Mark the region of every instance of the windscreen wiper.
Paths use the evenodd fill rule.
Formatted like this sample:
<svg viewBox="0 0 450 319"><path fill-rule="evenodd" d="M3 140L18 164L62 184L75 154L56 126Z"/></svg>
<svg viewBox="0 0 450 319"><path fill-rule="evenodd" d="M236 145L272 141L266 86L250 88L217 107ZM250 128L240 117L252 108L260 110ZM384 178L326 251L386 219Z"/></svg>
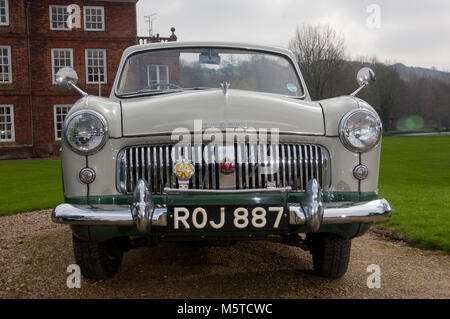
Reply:
<svg viewBox="0 0 450 319"><path fill-rule="evenodd" d="M123 96L131 96L143 94L148 95L153 95L168 94L173 93L182 92L185 90L183 89L170 89L166 90L160 89L144 89L134 92L123 94Z"/></svg>

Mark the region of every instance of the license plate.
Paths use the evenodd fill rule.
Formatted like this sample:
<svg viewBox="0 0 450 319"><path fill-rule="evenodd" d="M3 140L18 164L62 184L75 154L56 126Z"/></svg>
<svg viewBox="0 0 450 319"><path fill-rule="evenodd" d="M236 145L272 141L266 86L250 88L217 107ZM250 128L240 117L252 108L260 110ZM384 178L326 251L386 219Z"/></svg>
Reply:
<svg viewBox="0 0 450 319"><path fill-rule="evenodd" d="M288 217L287 208L283 206L270 205L250 206L211 206L207 205L199 206L187 205L189 206L168 206L168 220L169 230L176 231L244 231L267 230L286 230L288 227Z"/></svg>

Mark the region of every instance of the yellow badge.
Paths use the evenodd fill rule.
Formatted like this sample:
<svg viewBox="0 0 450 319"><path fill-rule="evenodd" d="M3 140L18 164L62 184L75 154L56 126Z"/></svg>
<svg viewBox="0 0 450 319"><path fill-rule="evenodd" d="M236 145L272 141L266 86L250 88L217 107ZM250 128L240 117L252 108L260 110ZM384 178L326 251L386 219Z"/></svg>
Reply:
<svg viewBox="0 0 450 319"><path fill-rule="evenodd" d="M174 166L174 172L177 177L180 181L188 181L193 175L195 171L194 167L190 162L189 160L183 160L176 162Z"/></svg>

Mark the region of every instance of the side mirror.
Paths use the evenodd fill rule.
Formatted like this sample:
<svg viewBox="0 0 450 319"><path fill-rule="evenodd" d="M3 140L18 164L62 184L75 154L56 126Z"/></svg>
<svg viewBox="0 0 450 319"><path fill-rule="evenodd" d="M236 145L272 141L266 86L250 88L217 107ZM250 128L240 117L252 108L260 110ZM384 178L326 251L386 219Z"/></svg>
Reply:
<svg viewBox="0 0 450 319"><path fill-rule="evenodd" d="M76 89L82 96L87 96L88 94L76 86L77 81L78 83L78 78L77 74L75 70L69 67L64 67L57 72L56 77L56 82L58 86L66 90L70 89L70 87L72 87Z"/></svg>
<svg viewBox="0 0 450 319"><path fill-rule="evenodd" d="M64 89L70 89L71 85L71 83L75 85L78 81L78 77L76 71L73 69L69 67L64 67L57 72L56 77L56 82L58 86Z"/></svg>
<svg viewBox="0 0 450 319"><path fill-rule="evenodd" d="M364 67L360 69L357 74L357 81L360 86L366 86L375 81L376 80L375 73L373 70L367 67Z"/></svg>
<svg viewBox="0 0 450 319"><path fill-rule="evenodd" d="M357 81L360 86L356 91L349 95L354 96L365 87L372 83L376 80L375 73L373 70L367 67L363 67L358 71L357 76Z"/></svg>

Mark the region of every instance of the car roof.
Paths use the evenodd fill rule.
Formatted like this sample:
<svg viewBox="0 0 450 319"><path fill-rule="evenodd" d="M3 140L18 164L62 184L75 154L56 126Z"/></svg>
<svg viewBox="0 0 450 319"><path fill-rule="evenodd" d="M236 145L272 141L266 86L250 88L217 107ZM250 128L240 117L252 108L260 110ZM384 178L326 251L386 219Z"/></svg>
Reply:
<svg viewBox="0 0 450 319"><path fill-rule="evenodd" d="M294 55L290 49L278 46L258 44L249 43L231 42L207 41L173 41L171 42L163 42L144 44L140 44L129 47L124 51L124 55L128 55L136 52L154 49L174 48L193 47L218 47L227 48L246 49L267 51L281 54L290 56L295 61Z"/></svg>

